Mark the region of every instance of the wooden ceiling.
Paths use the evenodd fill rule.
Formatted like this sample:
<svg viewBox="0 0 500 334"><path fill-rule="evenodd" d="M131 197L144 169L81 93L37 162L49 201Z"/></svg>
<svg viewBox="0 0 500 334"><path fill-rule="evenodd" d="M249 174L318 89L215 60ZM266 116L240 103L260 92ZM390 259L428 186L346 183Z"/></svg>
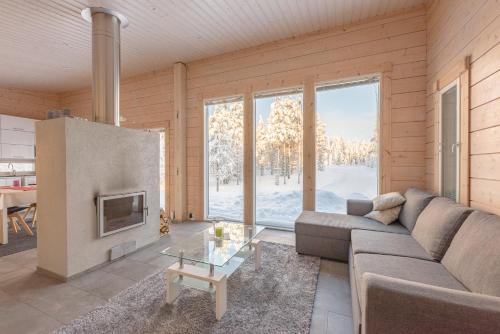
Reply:
<svg viewBox="0 0 500 334"><path fill-rule="evenodd" d="M82 9L89 6L100 6L115 9L128 17L130 26L122 31L122 76L125 77L169 67L176 61L187 62L258 45L280 39L351 24L372 18L412 10L425 4L428 0L114 0L102 1L68 0L0 0L0 86L58 92L89 86L91 78L91 26L79 15Z"/></svg>

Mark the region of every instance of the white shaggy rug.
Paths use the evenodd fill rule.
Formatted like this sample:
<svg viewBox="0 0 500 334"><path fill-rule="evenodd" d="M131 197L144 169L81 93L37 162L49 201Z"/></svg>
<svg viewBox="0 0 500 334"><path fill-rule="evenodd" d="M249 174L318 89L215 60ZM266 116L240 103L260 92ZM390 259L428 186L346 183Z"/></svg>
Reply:
<svg viewBox="0 0 500 334"><path fill-rule="evenodd" d="M215 319L215 303L214 296L207 292L185 287L171 306L164 303L165 289L164 276L163 272L152 275L114 297L108 303L77 319L55 332L59 334L68 333L235 333L308 333L310 325L320 263L319 258L296 254L295 247L278 244L262 242L262 266L257 272L254 267L254 255L250 256L228 279L228 309L220 322Z"/></svg>

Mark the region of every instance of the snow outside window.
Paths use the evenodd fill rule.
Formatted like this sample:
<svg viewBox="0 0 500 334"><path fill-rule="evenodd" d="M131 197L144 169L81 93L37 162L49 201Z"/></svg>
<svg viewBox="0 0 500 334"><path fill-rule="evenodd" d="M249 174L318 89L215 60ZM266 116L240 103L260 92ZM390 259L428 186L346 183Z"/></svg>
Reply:
<svg viewBox="0 0 500 334"><path fill-rule="evenodd" d="M206 150L206 183L206 219L223 219L239 221L243 221L243 106L242 99L222 102L210 102L205 104Z"/></svg>
<svg viewBox="0 0 500 334"><path fill-rule="evenodd" d="M317 88L316 97L316 211L325 212L346 213L346 199L371 199L378 194L378 167L379 155L378 144L379 82L377 78L367 80Z"/></svg>
<svg viewBox="0 0 500 334"><path fill-rule="evenodd" d="M302 213L303 203L303 154L302 150L303 132L303 96L302 92L295 91L271 95L257 96L254 103L255 109L255 174L256 178L255 183L256 194L255 203L255 216L257 224L290 229L294 229L294 220Z"/></svg>

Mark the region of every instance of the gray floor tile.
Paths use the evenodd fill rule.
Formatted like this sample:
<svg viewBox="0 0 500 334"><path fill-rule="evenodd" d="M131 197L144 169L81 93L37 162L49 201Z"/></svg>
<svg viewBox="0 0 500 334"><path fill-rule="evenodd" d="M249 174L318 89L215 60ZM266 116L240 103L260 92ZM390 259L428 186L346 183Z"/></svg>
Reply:
<svg viewBox="0 0 500 334"><path fill-rule="evenodd" d="M36 249L31 249L26 251L20 252L6 256L5 256L0 259L16 264L34 269L36 269L37 264L38 262Z"/></svg>
<svg viewBox="0 0 500 334"><path fill-rule="evenodd" d="M138 251L128 256L127 258L131 260L148 263L150 261L156 259L159 255L160 251L158 247L151 246L151 247L146 248ZM162 249L166 248L162 245Z"/></svg>
<svg viewBox="0 0 500 334"><path fill-rule="evenodd" d="M32 270L22 267L24 268L5 274L0 277L0 290L20 301L25 301L41 291L50 287L62 284L60 281L37 273Z"/></svg>
<svg viewBox="0 0 500 334"><path fill-rule="evenodd" d="M327 327L326 334L353 334L353 327L352 318L332 312L328 312Z"/></svg>
<svg viewBox="0 0 500 334"><path fill-rule="evenodd" d="M293 232L277 230L274 230L267 228L265 230L261 232L258 236L259 239L263 241L272 242L290 245L295 245L295 233Z"/></svg>
<svg viewBox="0 0 500 334"><path fill-rule="evenodd" d="M0 257L0 276L22 268L20 265L7 261L1 259Z"/></svg>
<svg viewBox="0 0 500 334"><path fill-rule="evenodd" d="M322 259L320 269L311 325L310 333L352 333L352 313L349 283L348 266L344 263Z"/></svg>
<svg viewBox="0 0 500 334"><path fill-rule="evenodd" d="M60 327L61 323L37 309L26 304L17 301L3 292L0 291L0 333L5 334L48 333Z"/></svg>
<svg viewBox="0 0 500 334"><path fill-rule="evenodd" d="M157 256L153 259L151 259L148 263L157 267L161 269L165 269L172 265L173 264L178 261L178 258L165 255L157 254Z"/></svg>
<svg viewBox="0 0 500 334"><path fill-rule="evenodd" d="M157 266L150 264L132 260L125 258L113 263L105 267L101 268L101 270L112 273L119 276L133 280L138 281L143 279L159 271L161 268Z"/></svg>
<svg viewBox="0 0 500 334"><path fill-rule="evenodd" d="M309 333L312 334L325 334L327 329L328 321L328 310L318 308L318 307L314 306L311 320L311 324Z"/></svg>
<svg viewBox="0 0 500 334"><path fill-rule="evenodd" d="M29 305L38 309L57 320L63 323L68 323L79 316L87 313L106 302L103 298L98 297L64 282L63 284L55 285L40 290L30 295L24 302Z"/></svg>
<svg viewBox="0 0 500 334"><path fill-rule="evenodd" d="M126 278L101 270L97 270L67 282L72 286L76 287L80 289L107 300L136 283L137 281Z"/></svg>

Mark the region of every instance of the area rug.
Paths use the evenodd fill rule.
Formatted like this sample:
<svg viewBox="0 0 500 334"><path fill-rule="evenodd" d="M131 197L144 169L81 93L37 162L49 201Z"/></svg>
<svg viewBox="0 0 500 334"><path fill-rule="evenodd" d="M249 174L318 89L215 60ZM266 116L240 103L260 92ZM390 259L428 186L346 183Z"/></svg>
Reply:
<svg viewBox="0 0 500 334"><path fill-rule="evenodd" d="M37 247L37 232L36 227L31 227L31 220L26 219L26 221L32 230L35 236L28 235L22 228L17 234L10 227L8 236L9 242L4 245L0 245L0 257L16 253L35 248Z"/></svg>
<svg viewBox="0 0 500 334"><path fill-rule="evenodd" d="M262 267L256 271L254 265L254 255L250 256L228 279L228 310L220 321L215 320L215 303L214 296L207 292L185 287L172 305L165 304L165 285L163 271L149 277L110 299L109 303L96 309L88 314L59 329L56 333L174 333L308 333L310 325L320 263L319 258L299 255L295 252L295 247L272 243L262 242Z"/></svg>

